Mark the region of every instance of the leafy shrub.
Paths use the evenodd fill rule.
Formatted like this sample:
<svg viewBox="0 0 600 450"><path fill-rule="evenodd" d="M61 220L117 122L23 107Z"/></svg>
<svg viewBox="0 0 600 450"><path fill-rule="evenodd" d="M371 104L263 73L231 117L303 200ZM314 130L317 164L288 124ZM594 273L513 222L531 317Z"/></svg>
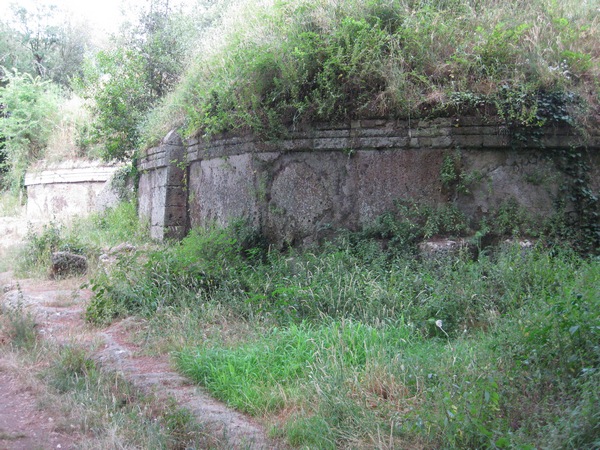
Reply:
<svg viewBox="0 0 600 450"><path fill-rule="evenodd" d="M58 109L61 98L58 88L49 81L44 81L38 77L20 73L15 70L13 73L7 73L0 88L0 104L4 108L0 117L0 134L4 139L3 146L0 150L0 168L4 173L4 186L16 192L22 189L26 169L32 161L42 157L50 135L58 120Z"/></svg>
<svg viewBox="0 0 600 450"><path fill-rule="evenodd" d="M467 219L455 206L437 206L417 203L412 201L399 200L395 202L394 209L376 218L373 223L364 227L362 231L349 235L350 243L356 247L357 243L363 246L366 240L375 239L383 243L388 252L393 255L415 254L417 244L423 240L441 236L452 236L459 237L465 235L469 230Z"/></svg>
<svg viewBox="0 0 600 450"><path fill-rule="evenodd" d="M49 370L47 377L52 387L62 394L77 389L81 389L85 387L89 379L97 379L99 376L99 370L94 362L86 353L83 349L71 346L66 346L61 348L57 359Z"/></svg>
<svg viewBox="0 0 600 450"><path fill-rule="evenodd" d="M238 223L228 229L211 228L206 230L196 229L191 231L187 237L175 245L162 250L150 251L143 255L145 262L140 264L140 254L124 255L119 256L116 266L108 273L100 273L89 282L95 295L86 311L87 319L95 323L106 323L119 316L129 313L152 314L159 309L172 306L185 301L197 301L198 297L206 293L212 293L219 289L237 289L240 283L236 279L236 271L240 270L245 257L255 257L258 253L255 248L243 248L255 242L254 234ZM241 240L236 239L236 233L240 236Z"/></svg>

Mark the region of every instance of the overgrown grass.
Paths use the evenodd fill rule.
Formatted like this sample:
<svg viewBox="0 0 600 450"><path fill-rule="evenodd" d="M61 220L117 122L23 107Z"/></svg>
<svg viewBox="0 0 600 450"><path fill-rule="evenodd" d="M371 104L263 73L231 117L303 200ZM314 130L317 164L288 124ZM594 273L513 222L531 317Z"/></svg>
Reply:
<svg viewBox="0 0 600 450"><path fill-rule="evenodd" d="M159 400L150 395L143 394L120 375L104 369L92 359L84 347L73 344L59 346L37 339L34 317L19 307L0 311L0 356L11 359L16 373L27 373L17 380L24 386L33 382L40 409L47 409L51 413L57 429L76 436L78 448L139 448L170 449L223 448L221 442L198 422L191 412L178 406L174 400Z"/></svg>
<svg viewBox="0 0 600 450"><path fill-rule="evenodd" d="M469 112L500 117L513 126L537 126L558 122L576 124L582 128L598 126L591 112L597 109L599 102L597 78L599 74L599 11L591 2L546 0L497 2L492 0L381 1L357 0L341 2L330 0L305 0L292 2L237 2L199 46L199 54L179 85L160 107L151 113L146 126L146 142L156 141L174 127L182 127L187 135L199 132L206 135L233 130L250 130L266 138L281 135L287 126L317 121L336 121L375 117L411 118Z"/></svg>
<svg viewBox="0 0 600 450"><path fill-rule="evenodd" d="M344 238L315 250L278 252L262 247L249 248L245 243L256 242L238 230L197 230L179 244L142 255L143 266L134 257L122 258L116 270L92 281L96 294L88 309L88 319L98 322L133 313L148 317L148 326L140 336L150 349L173 352L180 370L206 387L219 398L272 424L274 434L285 437L293 446L339 448L593 448L599 444L598 405L600 353L600 260L581 258L572 251L541 246L526 250L516 245L480 252L476 261L464 253L435 260L415 258L415 253L388 246L366 234Z"/></svg>
<svg viewBox="0 0 600 450"><path fill-rule="evenodd" d="M56 357L53 362L42 375L48 386L75 409L70 413L71 418L76 419L81 432L93 435L93 447L118 448L133 446L137 448L177 449L190 448L209 448L216 444L203 430L189 411L179 408L174 401L164 402L160 405L152 397L141 393L119 375L103 369L80 347L69 345L58 348Z"/></svg>
<svg viewBox="0 0 600 450"><path fill-rule="evenodd" d="M100 255L111 247L127 242L133 245L143 244L149 241L147 227L138 221L136 205L132 202L124 202L116 206L84 218L77 218L68 226L58 222L50 222L42 226L41 230L37 230L30 226L22 247L17 258L16 270L19 274L24 275L43 277L49 273L52 252L65 251L86 256L92 263L96 262Z"/></svg>
<svg viewBox="0 0 600 450"><path fill-rule="evenodd" d="M23 199L22 194L16 194L10 191L0 191L0 217L11 217L20 216L24 210Z"/></svg>
<svg viewBox="0 0 600 450"><path fill-rule="evenodd" d="M25 309L20 297L16 304L10 305L0 304L0 344L6 343L15 349L30 350L37 345L38 334L35 328L36 323L34 317L30 312Z"/></svg>
<svg viewBox="0 0 600 450"><path fill-rule="evenodd" d="M298 396L299 392L307 381L318 361L343 348L340 356L345 364L364 367L367 361L367 354L384 352L386 344L394 346L404 343L410 334L403 325L379 329L351 321L335 321L331 324L314 327L306 323L281 329L275 327L256 341L231 348L209 345L202 349L184 349L177 356L178 364L184 373L206 386L217 396L238 409L257 415L279 410L285 406L286 401Z"/></svg>

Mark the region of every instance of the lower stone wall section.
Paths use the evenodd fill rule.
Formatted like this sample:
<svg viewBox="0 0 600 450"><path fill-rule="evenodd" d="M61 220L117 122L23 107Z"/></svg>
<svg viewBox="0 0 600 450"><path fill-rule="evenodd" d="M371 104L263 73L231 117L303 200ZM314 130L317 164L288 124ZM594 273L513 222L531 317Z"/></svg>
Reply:
<svg viewBox="0 0 600 450"><path fill-rule="evenodd" d="M312 129L291 131L288 137L279 141L263 142L250 136L224 136L208 141L193 138L183 143L173 132L157 147L148 150L139 167L141 171L139 190L140 215L151 221L153 238L182 236L189 227L227 224L240 217L261 230L270 241L278 246L310 244L340 228L357 229L394 207L396 200L410 200L436 205L453 204L475 221L509 200L514 201L533 216L548 216L553 214L564 176L549 156L560 149L579 145L575 136L566 129L548 129L536 144L515 143L502 125L484 124L472 118L420 121L412 127L408 122L386 121L364 121L343 125L315 125ZM584 152L591 171L592 189L598 194L600 181L592 176L600 170L600 139L593 139Z"/></svg>

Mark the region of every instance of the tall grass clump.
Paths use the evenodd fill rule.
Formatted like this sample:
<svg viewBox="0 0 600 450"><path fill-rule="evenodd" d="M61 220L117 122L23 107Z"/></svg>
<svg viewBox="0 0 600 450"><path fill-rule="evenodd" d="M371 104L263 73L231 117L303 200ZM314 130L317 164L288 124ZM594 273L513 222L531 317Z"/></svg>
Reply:
<svg viewBox="0 0 600 450"><path fill-rule="evenodd" d="M218 397L239 409L254 414L280 410L285 406L286 399L298 395L302 384L306 383L312 371L311 366L316 365L320 355L336 350L338 346L342 346L344 350L341 356L346 364L363 367L368 363L368 354L386 351L384 343L396 344L405 342L410 334L403 326L381 330L352 321L335 321L329 324L316 327L304 323L283 329L276 328L255 341L229 349L216 345L200 349L188 348L178 353L177 362L183 372L206 386Z"/></svg>
<svg viewBox="0 0 600 450"><path fill-rule="evenodd" d="M36 230L30 224L16 261L16 271L23 275L44 277L48 274L51 266L51 258L53 253L60 251L64 251L76 254L82 255L86 254L88 249L84 243L75 235L69 235L65 226L57 222L52 221L42 226L41 230Z"/></svg>
<svg viewBox="0 0 600 450"><path fill-rule="evenodd" d="M125 200L116 205L101 212L94 213L89 216L75 220L70 229L70 234L78 237L89 245L97 248L102 247L111 247L126 242L134 245L147 243L150 239L148 229L148 224L140 221L137 211L137 205L135 201L129 201Z"/></svg>
<svg viewBox="0 0 600 450"><path fill-rule="evenodd" d="M0 344L7 343L13 348L27 350L34 348L37 343L38 335L36 328L36 322L33 314L25 310L22 300L20 297L15 305L0 305ZM19 297L21 293L19 289Z"/></svg>
<svg viewBox="0 0 600 450"><path fill-rule="evenodd" d="M0 192L0 217L11 217L20 216L24 210L23 200L23 196L17 193L9 191Z"/></svg>
<svg viewBox="0 0 600 450"><path fill-rule="evenodd" d="M459 1L313 1L251 3L235 5L199 44L200 52L175 90L151 115L145 132L149 141L159 139L169 128L180 127L189 135L197 133L207 135L233 130L250 130L266 138L281 135L287 126L320 121L339 121L373 117L414 118L458 112L500 116L508 125L534 127L557 122L578 125L583 128L598 126L591 112L598 108L599 45L599 11L588 2L537 0L531 2Z"/></svg>
<svg viewBox="0 0 600 450"><path fill-rule="evenodd" d="M207 230L195 229L179 243L156 250L151 250L143 254L120 255L113 271L100 271L90 282L95 295L87 311L87 318L93 322L102 323L130 313L150 315L163 308L175 306L188 302L199 302L207 295L212 295L218 292L229 292L238 290L240 285L237 279L237 271L241 270L245 260L258 258L260 241L255 234L236 224L227 229L211 228Z"/></svg>

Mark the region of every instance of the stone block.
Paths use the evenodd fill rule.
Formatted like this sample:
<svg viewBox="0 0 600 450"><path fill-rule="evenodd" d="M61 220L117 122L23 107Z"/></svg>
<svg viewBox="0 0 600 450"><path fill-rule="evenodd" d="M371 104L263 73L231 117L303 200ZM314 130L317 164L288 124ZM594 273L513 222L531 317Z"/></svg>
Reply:
<svg viewBox="0 0 600 450"><path fill-rule="evenodd" d="M386 150L377 152L365 151L359 151L353 159L355 165L351 170L356 178L356 185L353 193L356 209L359 215L359 222L365 224L394 207L394 201L400 199L413 199L436 203L442 202L441 185L439 175L444 155L443 150L421 149L412 149L408 150Z"/></svg>
<svg viewBox="0 0 600 450"><path fill-rule="evenodd" d="M510 144L510 139L508 135L501 135L495 134L497 135L483 135L483 147L492 148L507 148Z"/></svg>
<svg viewBox="0 0 600 450"><path fill-rule="evenodd" d="M83 275L86 273L88 265L87 260L84 256L67 252L54 252L51 256L51 266L49 275L51 279Z"/></svg>
<svg viewBox="0 0 600 450"><path fill-rule="evenodd" d="M451 146L452 146L453 142L452 138L449 136L441 136L439 137L435 137L431 138L431 147L436 148L447 148Z"/></svg>
<svg viewBox="0 0 600 450"><path fill-rule="evenodd" d="M478 148L483 146L483 135L477 134L472 135L454 135L453 140L455 145L461 148Z"/></svg>

